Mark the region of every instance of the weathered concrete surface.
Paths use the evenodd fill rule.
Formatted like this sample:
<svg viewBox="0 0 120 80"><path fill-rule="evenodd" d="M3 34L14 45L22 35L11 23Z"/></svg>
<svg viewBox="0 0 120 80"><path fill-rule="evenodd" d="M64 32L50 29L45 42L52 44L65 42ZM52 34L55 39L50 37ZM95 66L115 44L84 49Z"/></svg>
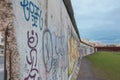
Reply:
<svg viewBox="0 0 120 80"><path fill-rule="evenodd" d="M78 78L77 80L104 80L102 79L101 78L96 76L90 61L85 57L83 57L81 63L80 69L79 73Z"/></svg>
<svg viewBox="0 0 120 80"><path fill-rule="evenodd" d="M91 54L94 53L94 47L93 47L82 42L80 44L80 52L82 56L86 56Z"/></svg>
<svg viewBox="0 0 120 80"><path fill-rule="evenodd" d="M80 60L81 56L80 49L80 38L74 18L73 12L71 8L70 0L69 1L65 0L65 4L62 0L0 0L0 26L1 24L0 30L5 38L6 44L5 46L6 58L7 80L59 80L75 80L77 76L80 65ZM5 36L5 31L7 32Z"/></svg>
<svg viewBox="0 0 120 80"><path fill-rule="evenodd" d="M6 7L5 10L9 9L10 10L7 15L10 14L9 19L7 17L3 18L7 20L4 20L9 22L2 23L3 27L1 29L4 35L7 26L8 28L8 35L7 33L6 49L7 57L6 55L7 66L6 64L7 72L7 80L11 79L12 80L27 80L31 79L38 80L68 80L69 76L68 75L68 69L72 70L71 71L69 75L71 76L70 79L75 79L74 74L77 69L78 59L80 54L79 53L79 45L80 47L79 37L77 34L66 8L63 1L61 0L46 0L42 1L38 0L18 0L20 1L14 0L10 0L9 3L10 7ZM8 5L8 3L4 0L3 1L3 3ZM1 18L2 16L4 14L1 14ZM71 49L73 50L71 52L70 48Z"/></svg>
<svg viewBox="0 0 120 80"><path fill-rule="evenodd" d="M16 45L17 46L15 37L14 32L13 24L14 20L14 15L12 11L13 7L12 9L12 2L9 0L0 0L0 26L1 24L0 28L0 32L1 31L4 38L5 38L5 32L7 29L6 38L7 38L6 41L6 48L5 46L6 50L5 48L6 55L6 59L5 59L7 63L6 64L7 74L9 74L10 72L11 76L14 76L14 79L11 77L12 80L18 80L18 78L20 74L19 71L20 69L18 63L19 65L19 55L17 49ZM10 75L7 75L7 80L10 78ZM10 59L10 55L12 56L11 61ZM12 62L10 65L10 61ZM9 66L12 65L11 67Z"/></svg>

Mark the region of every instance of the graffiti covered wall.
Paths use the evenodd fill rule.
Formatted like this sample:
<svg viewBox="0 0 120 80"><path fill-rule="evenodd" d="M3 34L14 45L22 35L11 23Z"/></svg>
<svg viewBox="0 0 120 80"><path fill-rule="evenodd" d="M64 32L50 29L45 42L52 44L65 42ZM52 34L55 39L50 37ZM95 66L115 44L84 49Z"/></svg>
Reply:
<svg viewBox="0 0 120 80"><path fill-rule="evenodd" d="M80 42L80 50L81 56L86 56L91 54L94 53L94 47L93 47L82 42Z"/></svg>
<svg viewBox="0 0 120 80"><path fill-rule="evenodd" d="M1 0L0 3L0 23L1 25L0 30L5 39L5 63L6 61L5 68L5 78L7 78L7 80L76 80L78 72L80 68L80 64L82 56L85 56L90 54L93 53L94 49L93 47L85 44L79 41L79 37L75 28L75 26L73 26L73 21L69 18L71 17L69 12L64 3L63 0L43 0L45 1L39 0Z"/></svg>
<svg viewBox="0 0 120 80"><path fill-rule="evenodd" d="M78 37L74 34L76 34L73 28L72 30L71 37L70 38L68 42L69 42L69 48L68 46L69 52L69 56L68 54L69 58L69 65L68 69L69 79L74 80L75 80L77 76L75 76L76 74L75 75L76 71L80 71L76 69L78 68L76 67L81 67L77 64L79 63L80 54L80 50L79 47L80 49L79 45L80 46ZM77 74L78 74L78 73L77 72Z"/></svg>
<svg viewBox="0 0 120 80"><path fill-rule="evenodd" d="M63 0L15 0L11 0L12 7L11 10L13 14L11 25L13 29L9 31L13 33L11 33L14 38L10 44L13 45L10 49L6 49L11 51L12 52L8 52L7 65L7 79L18 80L71 80L75 79L74 76L80 55L79 54L79 44L80 46L78 35L77 35L69 16L65 6ZM8 57L11 53L13 57L14 56L12 59ZM11 71L10 69L10 64L12 67ZM7 46L10 47L10 45Z"/></svg>

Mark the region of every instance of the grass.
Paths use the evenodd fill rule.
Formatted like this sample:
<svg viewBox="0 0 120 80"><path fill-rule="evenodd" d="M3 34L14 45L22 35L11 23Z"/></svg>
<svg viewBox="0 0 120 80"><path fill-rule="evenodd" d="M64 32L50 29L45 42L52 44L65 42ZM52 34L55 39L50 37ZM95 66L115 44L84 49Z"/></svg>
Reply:
<svg viewBox="0 0 120 80"><path fill-rule="evenodd" d="M97 76L104 78L106 80L120 80L120 52L98 52L95 54L91 54L93 55L88 56L88 59L91 61Z"/></svg>

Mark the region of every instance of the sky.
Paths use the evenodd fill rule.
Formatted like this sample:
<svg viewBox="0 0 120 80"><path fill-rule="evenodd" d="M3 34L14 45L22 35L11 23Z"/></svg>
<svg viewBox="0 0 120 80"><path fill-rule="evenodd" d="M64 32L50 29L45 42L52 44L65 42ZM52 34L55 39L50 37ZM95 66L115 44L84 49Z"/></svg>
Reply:
<svg viewBox="0 0 120 80"><path fill-rule="evenodd" d="M120 44L120 0L71 0L74 12L74 14L76 21L77 25L80 35L81 38L85 38L91 41L95 41L104 43L109 44Z"/></svg>

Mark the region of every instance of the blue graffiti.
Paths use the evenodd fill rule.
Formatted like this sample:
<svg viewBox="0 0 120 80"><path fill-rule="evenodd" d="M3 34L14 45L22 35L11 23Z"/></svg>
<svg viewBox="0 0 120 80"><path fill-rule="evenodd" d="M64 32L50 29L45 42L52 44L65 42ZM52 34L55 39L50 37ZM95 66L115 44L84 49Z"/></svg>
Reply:
<svg viewBox="0 0 120 80"><path fill-rule="evenodd" d="M43 27L43 23L42 10L40 8L31 1L25 0L24 0L20 2L20 4L23 8L24 16L26 20L26 21L30 21L31 19L32 23L32 26L35 27L39 27L41 31Z"/></svg>

